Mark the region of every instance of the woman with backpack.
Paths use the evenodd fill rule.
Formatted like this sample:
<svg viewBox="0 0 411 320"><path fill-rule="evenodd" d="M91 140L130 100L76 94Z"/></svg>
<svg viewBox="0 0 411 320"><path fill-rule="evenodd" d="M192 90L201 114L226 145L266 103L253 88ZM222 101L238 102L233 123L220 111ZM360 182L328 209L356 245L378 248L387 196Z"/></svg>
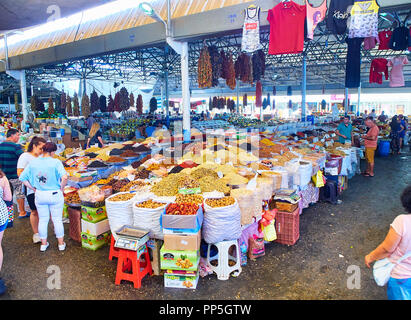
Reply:
<svg viewBox="0 0 411 320"><path fill-rule="evenodd" d="M408 214L405 214L397 216L391 225L388 233L384 241L374 250L365 257L365 264L369 269L372 262L386 258L388 258L390 262L395 264L401 257L411 253L411 184L403 192L401 196L401 202ZM411 300L411 256L402 261L393 268L387 287L388 300Z"/></svg>

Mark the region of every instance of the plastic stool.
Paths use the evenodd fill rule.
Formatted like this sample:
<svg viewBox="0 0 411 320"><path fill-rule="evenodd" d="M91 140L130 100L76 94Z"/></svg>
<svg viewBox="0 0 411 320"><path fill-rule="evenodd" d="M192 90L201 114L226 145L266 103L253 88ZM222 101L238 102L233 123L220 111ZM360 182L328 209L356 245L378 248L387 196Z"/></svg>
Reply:
<svg viewBox="0 0 411 320"><path fill-rule="evenodd" d="M109 254L109 260L112 261L113 257L118 258L119 254L119 248L117 248L113 245L115 245L115 240L113 234L111 237L111 242Z"/></svg>
<svg viewBox="0 0 411 320"><path fill-rule="evenodd" d="M212 271L216 273L219 280L229 280L230 275L233 271L237 271L236 276L240 274L242 270L241 266L240 251L237 239L232 241L224 241L213 244L208 244L207 257L207 265ZM210 250L212 245L216 246L218 250L218 255L210 258ZM229 249L233 246L235 246L236 253L236 257L234 257L229 254ZM231 267L229 265L229 259L236 261L235 265ZM218 259L218 266L213 266L210 262Z"/></svg>
<svg viewBox="0 0 411 320"><path fill-rule="evenodd" d="M140 255L144 257L146 266L142 267L142 262L140 262L140 258L137 258L137 253L138 252L124 249L119 249L119 253L117 267L115 284L119 286L122 280L133 282L134 288L138 289L141 288L141 282L145 275L150 274L151 276L153 272L152 269L149 254L146 245L144 245L144 252ZM124 272L124 264L129 263L129 259L131 262L131 273Z"/></svg>

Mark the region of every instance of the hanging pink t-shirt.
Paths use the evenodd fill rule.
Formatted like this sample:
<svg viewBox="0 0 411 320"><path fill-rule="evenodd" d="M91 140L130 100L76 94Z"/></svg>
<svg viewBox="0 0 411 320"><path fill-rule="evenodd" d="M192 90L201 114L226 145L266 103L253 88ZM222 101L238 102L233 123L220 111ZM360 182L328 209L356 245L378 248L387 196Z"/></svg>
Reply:
<svg viewBox="0 0 411 320"><path fill-rule="evenodd" d="M400 215L392 222L391 226L397 234L401 236L401 240L399 244L393 253L387 258L393 263L395 262L404 255L411 252L411 214L407 214L405 215ZM411 257L409 257L401 262L401 263L394 268L391 277L398 279L406 279L411 278Z"/></svg>
<svg viewBox="0 0 411 320"><path fill-rule="evenodd" d="M393 58L389 60L388 65L388 67L392 67L390 73L390 87L401 87L405 86L405 84L403 72L403 66L409 63L409 62L406 56L399 56Z"/></svg>

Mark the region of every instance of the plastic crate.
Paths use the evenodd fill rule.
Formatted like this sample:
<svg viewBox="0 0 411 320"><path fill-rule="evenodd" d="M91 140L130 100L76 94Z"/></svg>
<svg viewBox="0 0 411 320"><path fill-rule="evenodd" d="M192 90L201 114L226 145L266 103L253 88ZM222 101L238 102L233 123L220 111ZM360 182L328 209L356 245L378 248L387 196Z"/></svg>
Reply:
<svg viewBox="0 0 411 320"><path fill-rule="evenodd" d="M282 244L289 245L294 245L299 238L299 221L300 217L299 213L299 208L297 208L293 213L280 211L276 214L275 223L277 236L277 240L275 242Z"/></svg>

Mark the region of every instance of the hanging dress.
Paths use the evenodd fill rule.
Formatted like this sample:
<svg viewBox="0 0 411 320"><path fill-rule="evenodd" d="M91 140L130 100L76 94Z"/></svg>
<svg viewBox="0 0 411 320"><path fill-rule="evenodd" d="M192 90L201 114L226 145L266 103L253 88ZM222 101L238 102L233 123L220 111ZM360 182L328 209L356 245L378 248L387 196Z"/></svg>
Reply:
<svg viewBox="0 0 411 320"><path fill-rule="evenodd" d="M242 48L242 52L252 53L263 48L260 42L260 7L248 7L245 11L245 18L243 27Z"/></svg>
<svg viewBox="0 0 411 320"><path fill-rule="evenodd" d="M370 1L355 2L351 10L351 18L349 30L349 38L357 38L378 37L378 17L379 7L375 0Z"/></svg>
<svg viewBox="0 0 411 320"><path fill-rule="evenodd" d="M314 32L317 25L325 19L327 10L327 2L328 1L324 0L320 7L312 7L308 1L309 0L306 0L306 21L307 33L306 38L312 40L313 40L314 36Z"/></svg>

